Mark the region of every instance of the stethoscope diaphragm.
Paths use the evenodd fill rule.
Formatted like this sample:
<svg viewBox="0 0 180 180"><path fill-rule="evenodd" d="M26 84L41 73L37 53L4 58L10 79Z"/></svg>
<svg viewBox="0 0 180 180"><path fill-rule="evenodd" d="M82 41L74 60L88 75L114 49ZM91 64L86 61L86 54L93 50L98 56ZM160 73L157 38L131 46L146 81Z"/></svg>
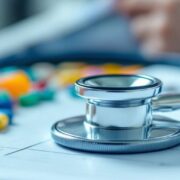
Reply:
<svg viewBox="0 0 180 180"><path fill-rule="evenodd" d="M109 153L129 153L146 152L164 149L174 146L180 143L180 124L178 121L172 120L166 117L154 115L155 112L162 111L170 111L180 108L177 95L165 95L159 96L162 88L162 84L160 80L149 76L137 75L101 75L99 76L95 76L79 79L75 85L77 94L86 99L86 115L75 117L65 119L55 123L52 128L52 136L56 143L70 148L87 151Z"/></svg>

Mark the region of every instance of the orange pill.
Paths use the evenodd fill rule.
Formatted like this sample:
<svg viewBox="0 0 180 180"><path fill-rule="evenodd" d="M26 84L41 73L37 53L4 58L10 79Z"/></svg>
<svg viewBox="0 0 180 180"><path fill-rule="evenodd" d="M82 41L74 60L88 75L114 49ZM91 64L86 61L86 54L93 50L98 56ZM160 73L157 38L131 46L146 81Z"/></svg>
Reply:
<svg viewBox="0 0 180 180"><path fill-rule="evenodd" d="M3 90L8 91L11 96L15 99L16 99L22 95L25 94L30 90L31 86L31 81L30 81L28 76L27 75L24 71L16 71L18 72L13 72L9 74L5 74L1 76L0 77L0 89Z"/></svg>
<svg viewBox="0 0 180 180"><path fill-rule="evenodd" d="M130 66L124 66L120 71L121 74L134 74L138 73L138 71L143 67L139 65L132 65Z"/></svg>

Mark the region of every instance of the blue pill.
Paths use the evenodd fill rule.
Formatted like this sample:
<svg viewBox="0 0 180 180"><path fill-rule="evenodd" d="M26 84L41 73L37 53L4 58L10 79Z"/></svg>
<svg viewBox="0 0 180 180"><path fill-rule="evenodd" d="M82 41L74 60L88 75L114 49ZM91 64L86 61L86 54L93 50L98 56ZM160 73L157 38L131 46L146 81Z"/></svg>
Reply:
<svg viewBox="0 0 180 180"><path fill-rule="evenodd" d="M13 107L13 102L10 100L6 100L0 99L0 109L11 109L12 111Z"/></svg>
<svg viewBox="0 0 180 180"><path fill-rule="evenodd" d="M67 90L70 96L74 98L81 99L76 93L75 88L75 86L73 85L69 85L71 86L68 86Z"/></svg>

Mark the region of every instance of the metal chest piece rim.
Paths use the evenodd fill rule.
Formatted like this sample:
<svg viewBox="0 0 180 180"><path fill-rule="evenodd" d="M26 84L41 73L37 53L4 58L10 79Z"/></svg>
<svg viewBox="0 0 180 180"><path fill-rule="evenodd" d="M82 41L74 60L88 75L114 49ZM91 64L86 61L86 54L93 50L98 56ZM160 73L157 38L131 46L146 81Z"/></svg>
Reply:
<svg viewBox="0 0 180 180"><path fill-rule="evenodd" d="M125 154L132 153L138 153L151 152L165 149L176 146L180 143L180 130L178 125L174 121L170 129L168 126L171 120L167 118L162 116L156 117L154 121L154 125L149 129L149 133L153 133L152 138L150 134L147 139L135 140L127 140L117 139L117 136L114 140L104 137L98 138L96 133L92 132L91 137L89 134L84 123L85 116L77 116L71 118L65 119L55 123L52 127L51 131L53 139L56 143L65 147L82 151L102 153L121 153ZM164 121L164 124L161 122ZM99 132L98 133L99 136Z"/></svg>
<svg viewBox="0 0 180 180"><path fill-rule="evenodd" d="M56 143L69 148L80 150L93 152L114 153L132 153L147 152L165 149L176 145L180 143L180 123L163 116L155 116L153 111L168 110L163 97L161 100L153 100L161 93L162 83L159 79L150 76L140 75L100 75L80 79L75 84L77 94L86 100L86 115L68 118L55 123L52 128L51 132L52 136ZM173 107L179 107L176 103Z"/></svg>

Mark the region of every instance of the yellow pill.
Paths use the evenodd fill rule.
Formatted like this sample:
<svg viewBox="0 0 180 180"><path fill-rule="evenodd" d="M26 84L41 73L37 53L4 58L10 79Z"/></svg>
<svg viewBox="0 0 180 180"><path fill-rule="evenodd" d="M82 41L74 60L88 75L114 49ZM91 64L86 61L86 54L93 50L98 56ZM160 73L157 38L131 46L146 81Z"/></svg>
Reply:
<svg viewBox="0 0 180 180"><path fill-rule="evenodd" d="M82 77L81 71L79 70L73 69L69 70L65 69L67 70L61 70L63 71L59 72L57 76L58 76L58 81L61 87L65 87L71 84L74 84L76 80L77 80Z"/></svg>
<svg viewBox="0 0 180 180"><path fill-rule="evenodd" d="M4 114L0 114L0 130L2 130L6 128L8 126L9 120L8 116L7 116Z"/></svg>
<svg viewBox="0 0 180 180"><path fill-rule="evenodd" d="M121 66L117 64L104 64L102 67L102 68L106 74L119 74L122 67L123 66Z"/></svg>

